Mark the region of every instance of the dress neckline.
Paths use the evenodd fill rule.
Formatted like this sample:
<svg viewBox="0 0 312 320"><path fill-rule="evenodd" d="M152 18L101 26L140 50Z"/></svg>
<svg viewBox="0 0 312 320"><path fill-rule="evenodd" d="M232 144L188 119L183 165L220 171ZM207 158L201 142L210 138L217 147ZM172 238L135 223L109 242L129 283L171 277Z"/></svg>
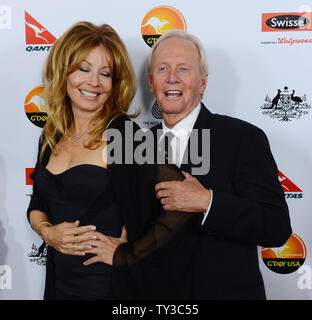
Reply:
<svg viewBox="0 0 312 320"><path fill-rule="evenodd" d="M42 166L46 172L53 176L60 176L72 171L78 168L83 167L89 167L102 169L106 171L108 169L101 166L92 164L78 164L80 165L73 166L60 173L55 174L50 171L43 165Z"/></svg>

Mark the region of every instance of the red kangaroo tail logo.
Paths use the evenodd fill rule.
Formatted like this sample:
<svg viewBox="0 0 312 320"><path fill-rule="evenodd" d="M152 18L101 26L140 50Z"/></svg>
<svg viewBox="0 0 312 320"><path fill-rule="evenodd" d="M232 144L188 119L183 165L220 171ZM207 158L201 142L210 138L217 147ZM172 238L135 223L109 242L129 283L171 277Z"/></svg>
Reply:
<svg viewBox="0 0 312 320"><path fill-rule="evenodd" d="M45 28L36 20L30 15L25 11L25 23L26 43L27 45L38 44L50 44L52 45L56 40L56 38Z"/></svg>

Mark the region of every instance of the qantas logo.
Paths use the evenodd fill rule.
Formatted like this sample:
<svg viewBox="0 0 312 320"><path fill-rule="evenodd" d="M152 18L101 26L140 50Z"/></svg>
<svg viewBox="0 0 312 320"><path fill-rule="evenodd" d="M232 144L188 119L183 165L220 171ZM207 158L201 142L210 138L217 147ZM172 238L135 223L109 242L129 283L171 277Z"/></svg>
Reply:
<svg viewBox="0 0 312 320"><path fill-rule="evenodd" d="M33 182L34 182L32 178L31 177L32 173L34 172L35 168L25 168L25 173L26 177L25 184L25 192L26 196L31 196L32 194Z"/></svg>
<svg viewBox="0 0 312 320"><path fill-rule="evenodd" d="M33 178L32 180L31 175L34 171L34 168L27 168L25 169L26 171L26 185L33 185Z"/></svg>
<svg viewBox="0 0 312 320"><path fill-rule="evenodd" d="M299 199L303 198L303 191L298 187L288 178L282 173L279 170L278 172L279 180L281 184L285 194L286 199Z"/></svg>
<svg viewBox="0 0 312 320"><path fill-rule="evenodd" d="M30 52L37 51L48 51L57 39L44 27L28 13L25 10L25 30L26 42L27 48L26 46L26 51Z"/></svg>

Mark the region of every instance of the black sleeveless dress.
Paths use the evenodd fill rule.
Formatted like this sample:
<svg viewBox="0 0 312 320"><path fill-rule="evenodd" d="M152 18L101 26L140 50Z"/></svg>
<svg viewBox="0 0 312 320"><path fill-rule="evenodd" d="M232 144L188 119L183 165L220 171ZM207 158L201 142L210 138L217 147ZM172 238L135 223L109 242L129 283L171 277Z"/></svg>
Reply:
<svg viewBox="0 0 312 320"><path fill-rule="evenodd" d="M91 224L96 226L98 232L115 237L119 237L121 233L122 223L120 215L117 209L116 201L109 181L106 168L89 164L83 164L71 168L60 174L52 174L41 164L36 175L37 186L42 198L47 206L49 216L53 224L58 224L64 222L73 222L77 220L83 221L84 225ZM55 285L57 298L86 299L111 299L111 279L112 267L103 263L96 263L85 267L82 263L94 255L88 254L82 257L63 254L54 249L53 259L55 270Z"/></svg>
<svg viewBox="0 0 312 320"><path fill-rule="evenodd" d="M160 175L159 166L147 164L127 164L124 156L121 164L113 162L106 170L100 167L85 165L74 167L59 175L53 175L45 169L52 151L47 147L41 161L40 156L43 142L39 141L38 155L35 171L32 176L34 181L33 192L27 212L28 220L33 209L47 213L51 222L74 221L80 218L81 224L95 224L98 231L115 236L120 236L122 224L127 228L128 242L118 246L114 254L112 268L102 263L91 265L85 268L82 264L87 258L58 254L52 247L48 246L45 292L44 299L49 300L68 298L77 299L104 299L111 294L110 287L112 282L113 299L126 300L192 299L191 293L193 273L193 255L199 232L198 227L202 220L201 215L181 212L165 212L155 194L155 182L168 180L168 174ZM130 120L123 116L114 120L109 127L121 132L123 151L126 145L139 129L135 123L132 134L125 129ZM174 173L169 180L183 180L183 173ZM154 155L157 155L157 144L155 144ZM117 211L116 205L118 205L120 216ZM110 280L112 270L112 281ZM116 200L112 194L112 189Z"/></svg>

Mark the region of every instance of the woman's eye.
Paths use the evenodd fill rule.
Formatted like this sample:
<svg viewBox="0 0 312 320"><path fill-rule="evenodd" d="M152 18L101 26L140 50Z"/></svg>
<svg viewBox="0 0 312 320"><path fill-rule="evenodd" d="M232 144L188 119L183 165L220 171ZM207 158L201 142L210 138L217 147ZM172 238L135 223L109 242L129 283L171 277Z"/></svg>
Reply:
<svg viewBox="0 0 312 320"><path fill-rule="evenodd" d="M111 74L107 72L104 72L100 74L105 77L110 77L111 75Z"/></svg>
<svg viewBox="0 0 312 320"><path fill-rule="evenodd" d="M83 72L88 72L88 69L81 67L78 68L78 69Z"/></svg>

